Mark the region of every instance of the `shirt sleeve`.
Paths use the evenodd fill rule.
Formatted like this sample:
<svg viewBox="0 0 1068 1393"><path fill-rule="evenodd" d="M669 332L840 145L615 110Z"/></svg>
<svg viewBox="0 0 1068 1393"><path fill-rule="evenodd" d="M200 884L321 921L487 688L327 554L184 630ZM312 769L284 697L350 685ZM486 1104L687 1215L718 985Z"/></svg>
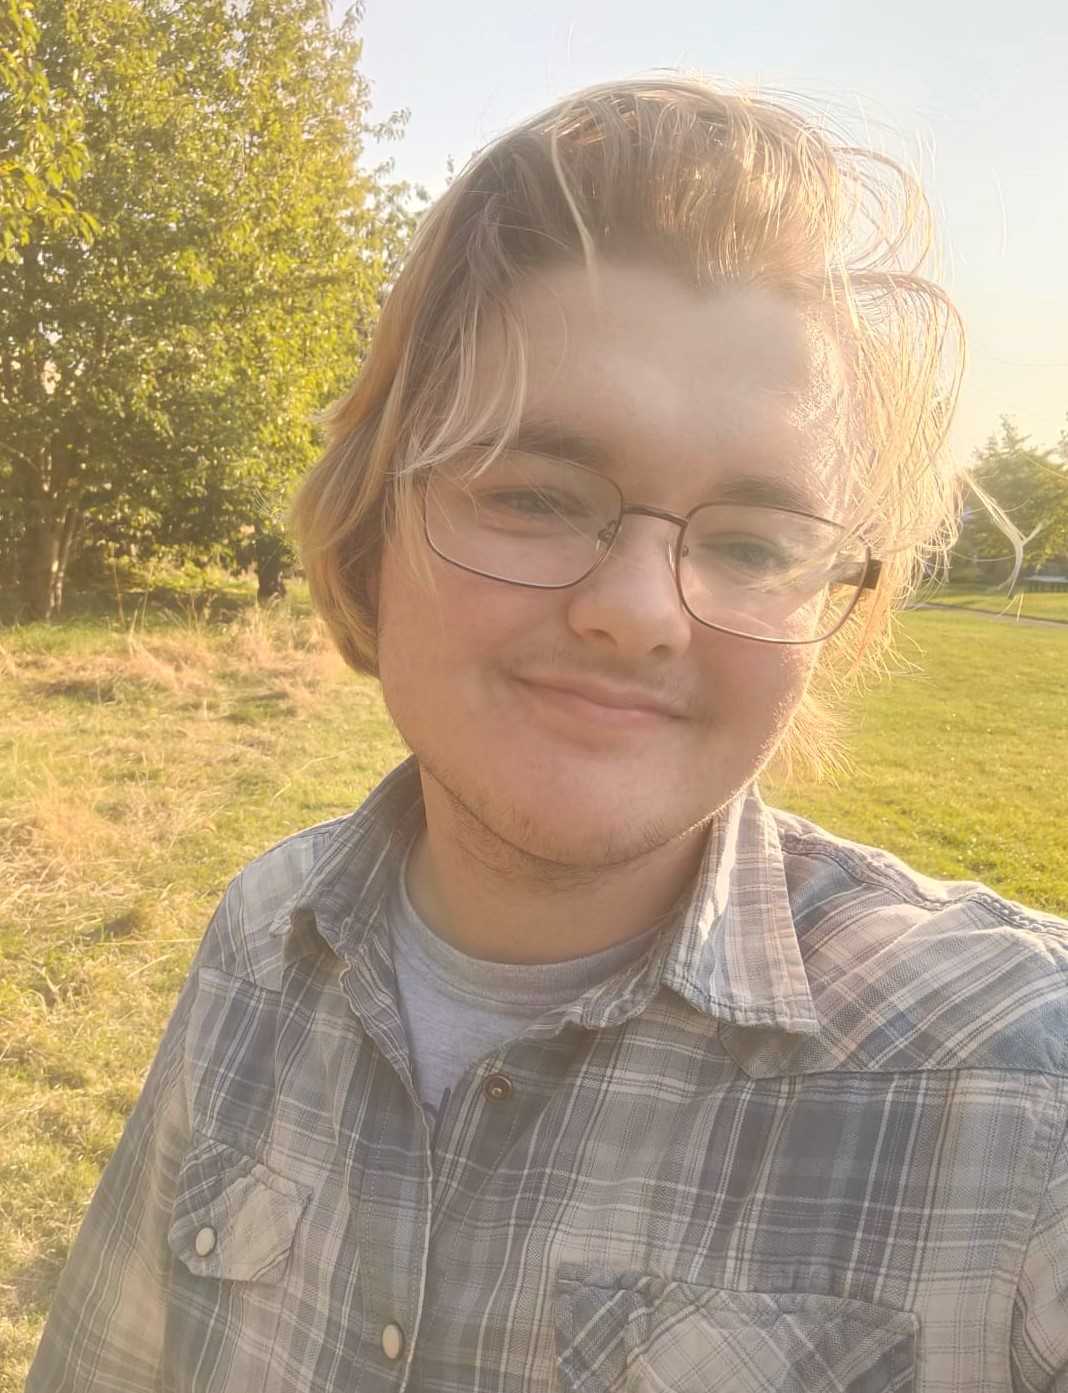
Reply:
<svg viewBox="0 0 1068 1393"><path fill-rule="evenodd" d="M1012 1334L1011 1355L1014 1393L1068 1393L1068 1132L1061 1139L1021 1271L1017 1292Z"/></svg>
<svg viewBox="0 0 1068 1393"><path fill-rule="evenodd" d="M188 1149L190 1134L188 1102L184 1079L184 1047L188 1018L196 990L197 966L194 962L128 1123L95 1191L57 1287L24 1393L156 1393L161 1387L160 1369L172 1256L167 1244L177 1172Z"/></svg>

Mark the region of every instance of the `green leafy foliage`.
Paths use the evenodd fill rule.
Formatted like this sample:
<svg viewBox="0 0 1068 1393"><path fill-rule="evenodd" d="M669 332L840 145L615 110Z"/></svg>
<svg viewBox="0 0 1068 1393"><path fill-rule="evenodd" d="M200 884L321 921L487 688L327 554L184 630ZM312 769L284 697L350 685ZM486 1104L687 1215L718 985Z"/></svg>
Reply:
<svg viewBox="0 0 1068 1393"><path fill-rule="evenodd" d="M1025 572L1063 558L1068 568L1068 436L1054 450L1035 450L1006 417L999 435L993 436L978 454L972 472L978 483L995 501L1026 540L1024 550ZM987 579L994 585L1011 574L1012 546L987 509L975 501L967 508L956 552L955 578L961 576L970 562L979 579Z"/></svg>
<svg viewBox="0 0 1068 1393"><path fill-rule="evenodd" d="M88 161L78 183L79 198L100 229L92 242L76 228L34 215L17 263L0 264L0 568L20 584L28 611L45 618L60 604L65 567L79 537L127 555L167 547L234 562L277 553L286 493L317 452L311 415L352 380L411 225L410 189L392 180L390 169L360 166L365 138L400 132L402 117L378 127L369 121L370 90L360 71L359 8L333 27L319 0L61 0L38 0L36 53L47 80L78 104Z"/></svg>
<svg viewBox="0 0 1068 1393"><path fill-rule="evenodd" d="M98 226L94 217L79 208L73 192L86 167L88 155L82 136L81 106L63 88L52 85L38 54L41 32L31 0L2 0L0 7L0 261L18 265L20 258L19 248L27 243L34 227L42 225L91 239Z"/></svg>

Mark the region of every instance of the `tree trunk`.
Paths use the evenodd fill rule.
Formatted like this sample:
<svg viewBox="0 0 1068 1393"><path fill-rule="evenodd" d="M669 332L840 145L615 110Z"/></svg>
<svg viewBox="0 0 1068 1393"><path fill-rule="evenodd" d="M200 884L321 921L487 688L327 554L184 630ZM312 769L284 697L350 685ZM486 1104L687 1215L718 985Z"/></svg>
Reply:
<svg viewBox="0 0 1068 1393"><path fill-rule="evenodd" d="M66 509L62 525L58 557L58 565L53 584L54 613L59 613L62 609L64 586L68 565L82 517L81 512L72 506Z"/></svg>
<svg viewBox="0 0 1068 1393"><path fill-rule="evenodd" d="M262 605L286 595L285 574L288 562L287 549L283 540L269 534L257 532L254 543L255 563L258 581L257 600Z"/></svg>
<svg viewBox="0 0 1068 1393"><path fill-rule="evenodd" d="M65 574L81 517L79 507L80 493L72 475L72 455L67 441L61 436L34 456L22 455L17 468L22 517L19 569L21 608L34 620L47 621L57 615L62 603Z"/></svg>
<svg viewBox="0 0 1068 1393"><path fill-rule="evenodd" d="M66 570L80 517L76 509L69 508L55 515L39 503L30 511L24 535L21 594L23 606L32 619L46 621L56 617L61 609Z"/></svg>
<svg viewBox="0 0 1068 1393"><path fill-rule="evenodd" d="M32 620L48 621L56 612L62 591L62 581L60 575L60 556L61 532L49 518L43 516L37 508L27 521L24 537L22 570L21 575L23 605Z"/></svg>

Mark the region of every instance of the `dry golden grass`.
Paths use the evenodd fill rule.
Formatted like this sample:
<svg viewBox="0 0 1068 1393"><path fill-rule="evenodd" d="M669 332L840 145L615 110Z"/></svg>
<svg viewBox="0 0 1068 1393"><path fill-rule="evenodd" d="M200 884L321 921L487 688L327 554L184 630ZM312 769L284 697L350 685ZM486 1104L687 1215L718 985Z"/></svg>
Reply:
<svg viewBox="0 0 1068 1393"><path fill-rule="evenodd" d="M229 620L206 620L202 606L179 615L138 611L135 622L33 626L0 632L0 1393L20 1390L56 1276L103 1164L119 1135L211 910L232 873L286 833L352 808L402 753L370 685L349 674L298 597L296 603L263 611L250 604Z"/></svg>
<svg viewBox="0 0 1068 1393"><path fill-rule="evenodd" d="M321 702L324 690L345 678L342 661L327 649L321 626L308 619L251 610L223 633L210 634L199 625L163 634L130 632L113 636L104 651L43 653L0 643L0 663L16 698L4 715L11 791L0 826L0 917L30 898L40 911L42 897L70 923L78 919L73 901L85 900L87 872L95 895L120 897L136 884L146 861L159 860L193 829L208 830L220 800L204 780L204 768L234 756L237 745L243 761L256 760L258 740L228 721L244 703L277 703L289 711L309 711ZM71 735L77 732L76 778L69 759ZM131 833L141 852L131 859ZM160 728L161 705L166 712L167 730Z"/></svg>

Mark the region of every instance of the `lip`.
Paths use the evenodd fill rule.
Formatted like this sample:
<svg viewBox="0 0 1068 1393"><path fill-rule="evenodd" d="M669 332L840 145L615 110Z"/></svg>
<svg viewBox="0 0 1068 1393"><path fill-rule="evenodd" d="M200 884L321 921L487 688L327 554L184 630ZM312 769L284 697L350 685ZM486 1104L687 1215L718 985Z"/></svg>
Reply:
<svg viewBox="0 0 1068 1393"><path fill-rule="evenodd" d="M527 679L519 679L522 685L543 701L563 712L609 724L642 724L657 720L678 719L679 713L667 703L643 691L582 680L570 681Z"/></svg>

